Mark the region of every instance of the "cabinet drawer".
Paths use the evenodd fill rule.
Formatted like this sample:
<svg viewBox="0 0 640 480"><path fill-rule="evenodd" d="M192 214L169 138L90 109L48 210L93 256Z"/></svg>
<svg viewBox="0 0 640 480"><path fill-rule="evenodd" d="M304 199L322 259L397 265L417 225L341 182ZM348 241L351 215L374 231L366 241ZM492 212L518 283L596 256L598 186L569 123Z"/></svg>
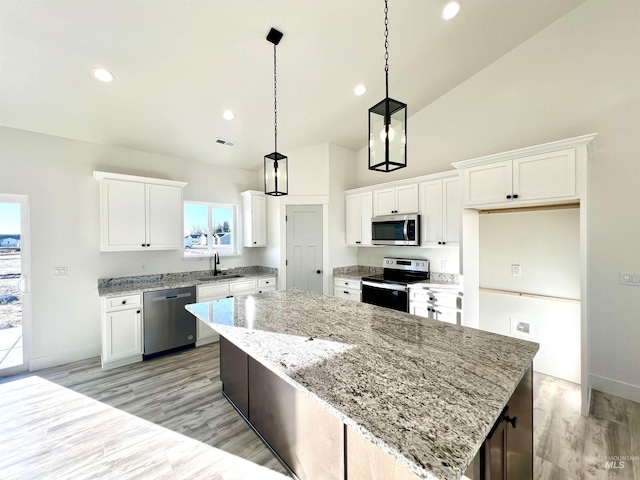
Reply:
<svg viewBox="0 0 640 480"><path fill-rule="evenodd" d="M258 287L267 287L271 286L275 287L276 282L275 281L275 277L269 277L271 278L266 278L258 279Z"/></svg>
<svg viewBox="0 0 640 480"><path fill-rule="evenodd" d="M132 295L120 296L107 298L106 303L106 307L107 311L117 310L134 307L141 306L142 302L141 294L134 294Z"/></svg>
<svg viewBox="0 0 640 480"><path fill-rule="evenodd" d="M334 285L336 290L345 288L350 289L354 289L360 291L361 289L361 284L360 280L349 279L345 278L336 277L334 280Z"/></svg>
<svg viewBox="0 0 640 480"><path fill-rule="evenodd" d="M212 297L218 297L225 296L229 291L229 283L220 283L204 285L199 285L197 288L197 295L199 302L201 298Z"/></svg>
<svg viewBox="0 0 640 480"><path fill-rule="evenodd" d="M340 298L355 301L361 301L361 294L360 290L349 289L340 287L336 285L335 287L334 296Z"/></svg>
<svg viewBox="0 0 640 480"><path fill-rule="evenodd" d="M234 282L229 284L229 292L233 294L243 292L254 291L256 287L256 280L246 280L242 281Z"/></svg>

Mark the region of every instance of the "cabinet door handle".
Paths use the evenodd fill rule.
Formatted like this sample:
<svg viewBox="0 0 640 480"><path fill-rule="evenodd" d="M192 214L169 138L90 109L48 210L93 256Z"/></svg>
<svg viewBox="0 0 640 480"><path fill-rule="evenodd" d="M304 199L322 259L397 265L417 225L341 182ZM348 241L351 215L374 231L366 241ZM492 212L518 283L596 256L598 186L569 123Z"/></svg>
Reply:
<svg viewBox="0 0 640 480"><path fill-rule="evenodd" d="M510 423L515 430L517 422L517 417L510 417L506 415L503 418L503 419L506 423Z"/></svg>
<svg viewBox="0 0 640 480"><path fill-rule="evenodd" d="M150 244L146 244L147 247L150 247Z"/></svg>
<svg viewBox="0 0 640 480"><path fill-rule="evenodd" d="M137 314L140 314L141 312L141 310L137 310Z"/></svg>
<svg viewBox="0 0 640 480"><path fill-rule="evenodd" d="M257 244L257 241L254 241L253 244Z"/></svg>
<svg viewBox="0 0 640 480"><path fill-rule="evenodd" d="M354 243L358 244L361 244L361 241L357 241Z"/></svg>
<svg viewBox="0 0 640 480"><path fill-rule="evenodd" d="M518 197L518 194L514 194L513 197L515 199L519 198Z"/></svg>
<svg viewBox="0 0 640 480"><path fill-rule="evenodd" d="M507 199L511 199L512 197L512 195L507 195L506 197Z"/></svg>
<svg viewBox="0 0 640 480"><path fill-rule="evenodd" d="M349 294L349 292L347 291L343 291L344 294Z"/></svg>
<svg viewBox="0 0 640 480"><path fill-rule="evenodd" d="M143 247L147 246L143 243L143 244L140 245Z"/></svg>
<svg viewBox="0 0 640 480"><path fill-rule="evenodd" d="M317 270L316 272L317 274L321 274L323 272L321 270Z"/></svg>
<svg viewBox="0 0 640 480"><path fill-rule="evenodd" d="M126 304L126 300L122 300L121 304L122 302L122 305L124 305Z"/></svg>

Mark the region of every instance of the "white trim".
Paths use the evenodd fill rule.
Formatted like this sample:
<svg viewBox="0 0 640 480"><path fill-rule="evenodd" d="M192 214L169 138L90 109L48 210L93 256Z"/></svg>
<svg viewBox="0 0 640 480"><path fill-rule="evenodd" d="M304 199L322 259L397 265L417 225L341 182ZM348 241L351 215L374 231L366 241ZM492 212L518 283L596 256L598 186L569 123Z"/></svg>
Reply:
<svg viewBox="0 0 640 480"><path fill-rule="evenodd" d="M547 143L489 155L472 159L456 162L451 164L457 169L462 169L501 161L547 153L584 146L587 146L590 156L595 152L595 138L598 133L594 133L581 136Z"/></svg>
<svg viewBox="0 0 640 480"><path fill-rule="evenodd" d="M590 386L592 390L597 390L621 397L632 401L640 403L640 386L635 385L604 377L592 374L589 374L588 377Z"/></svg>
<svg viewBox="0 0 640 480"><path fill-rule="evenodd" d="M185 187L188 183L184 182L146 177L114 173L99 171L93 171L93 178L99 181L106 179L144 183L170 186Z"/></svg>
<svg viewBox="0 0 640 480"><path fill-rule="evenodd" d="M30 363L29 370L34 371L78 361L100 356L100 345L94 345L96 346L87 347L80 349L70 350L36 358L32 358Z"/></svg>

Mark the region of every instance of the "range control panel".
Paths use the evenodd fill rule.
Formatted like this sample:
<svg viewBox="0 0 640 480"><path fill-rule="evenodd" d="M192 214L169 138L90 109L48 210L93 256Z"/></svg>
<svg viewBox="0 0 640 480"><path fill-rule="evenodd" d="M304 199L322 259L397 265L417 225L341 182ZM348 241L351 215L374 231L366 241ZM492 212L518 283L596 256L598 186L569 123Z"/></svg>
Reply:
<svg viewBox="0 0 640 480"><path fill-rule="evenodd" d="M385 257L383 260L383 268L387 269L404 270L427 272L429 271L429 260L423 259L411 259L393 258Z"/></svg>

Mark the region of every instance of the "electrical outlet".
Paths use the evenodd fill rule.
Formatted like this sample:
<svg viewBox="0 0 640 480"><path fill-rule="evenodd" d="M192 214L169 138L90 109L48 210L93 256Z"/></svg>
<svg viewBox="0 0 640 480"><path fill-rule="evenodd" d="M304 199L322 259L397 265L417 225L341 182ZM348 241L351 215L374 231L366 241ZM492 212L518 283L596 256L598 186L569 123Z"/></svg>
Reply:
<svg viewBox="0 0 640 480"><path fill-rule="evenodd" d="M147 264L144 262L142 262L140 268L140 269L144 271L145 270L147 269Z"/></svg>
<svg viewBox="0 0 640 480"><path fill-rule="evenodd" d="M530 322L520 320L511 317L510 320L511 326L511 330L510 328L512 334L521 335L525 335L530 336L532 333L532 326Z"/></svg>
<svg viewBox="0 0 640 480"><path fill-rule="evenodd" d="M511 267L511 272L512 276L521 276L521 266L517 264L512 264Z"/></svg>
<svg viewBox="0 0 640 480"><path fill-rule="evenodd" d="M444 271L446 270L448 265L448 261L446 260L441 260L441 270Z"/></svg>

